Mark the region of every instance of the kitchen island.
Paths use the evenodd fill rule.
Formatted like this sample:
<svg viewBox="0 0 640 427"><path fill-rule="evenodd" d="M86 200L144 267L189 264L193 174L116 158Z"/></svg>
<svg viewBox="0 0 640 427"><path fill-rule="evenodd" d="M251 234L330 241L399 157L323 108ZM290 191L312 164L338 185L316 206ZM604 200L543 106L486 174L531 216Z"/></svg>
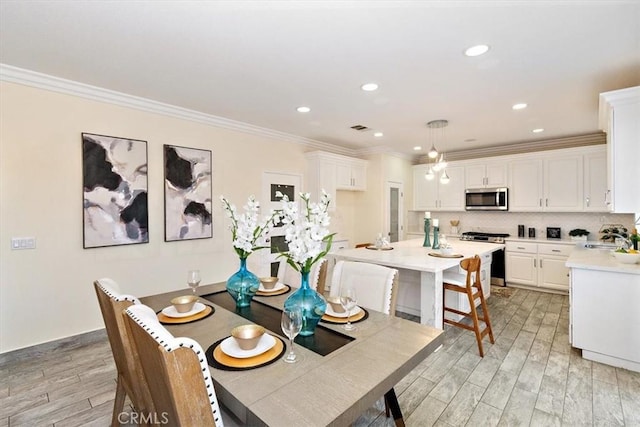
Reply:
<svg viewBox="0 0 640 427"><path fill-rule="evenodd" d="M454 240L449 241L455 254L461 254L464 258L444 258L429 256L429 252L438 252L431 248L422 246L422 239L415 239L392 243L393 250L370 250L365 248L341 250L330 254L330 257L339 260L367 262L399 269L399 290L398 301L414 298L419 299L419 313L422 324L443 329L443 310L442 306L443 290L443 271L448 270L458 272L460 260L469 257L476 255L487 258L492 252L503 249L505 245L492 243L470 242Z"/></svg>
<svg viewBox="0 0 640 427"><path fill-rule="evenodd" d="M570 269L570 341L572 346L581 349L583 358L640 372L640 264L621 264L613 257L611 249L588 249L576 247L572 252L566 264Z"/></svg>

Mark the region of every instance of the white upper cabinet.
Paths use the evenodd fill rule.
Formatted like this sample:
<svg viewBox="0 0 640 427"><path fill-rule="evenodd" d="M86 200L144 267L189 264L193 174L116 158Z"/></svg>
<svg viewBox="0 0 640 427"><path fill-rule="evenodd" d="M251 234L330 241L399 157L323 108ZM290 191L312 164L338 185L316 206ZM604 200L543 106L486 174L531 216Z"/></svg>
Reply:
<svg viewBox="0 0 640 427"><path fill-rule="evenodd" d="M610 210L617 213L640 213L640 187L638 183L638 164L640 157L640 86L613 91L600 94L600 126L607 134L608 180L608 201Z"/></svg>
<svg viewBox="0 0 640 427"><path fill-rule="evenodd" d="M440 172L431 180L426 180L425 175L428 170L428 165L419 165L413 166L414 200L414 210L443 211L460 211L464 210L465 170L463 166L450 165L446 168L446 172L450 179L449 183L445 184L440 183Z"/></svg>
<svg viewBox="0 0 640 427"><path fill-rule="evenodd" d="M338 190L357 190L362 191L366 190L366 162L359 159L355 159L347 161L340 161L336 162L336 184Z"/></svg>
<svg viewBox="0 0 640 427"><path fill-rule="evenodd" d="M542 160L538 159L520 159L509 161L508 165L509 173L509 211L537 211L542 210L543 187Z"/></svg>
<svg viewBox="0 0 640 427"><path fill-rule="evenodd" d="M584 194L583 205L585 211L598 212L607 212L609 208L607 204L608 197L607 190L607 160L606 147L599 147L594 151L584 155Z"/></svg>
<svg viewBox="0 0 640 427"><path fill-rule="evenodd" d="M495 163L477 164L469 164L465 166L465 189L506 187L507 183L507 166L505 162L493 162Z"/></svg>
<svg viewBox="0 0 640 427"><path fill-rule="evenodd" d="M543 193L542 210L558 212L573 212L582 211L583 207L583 156L579 154L574 154L570 155L553 155L545 159L543 165Z"/></svg>

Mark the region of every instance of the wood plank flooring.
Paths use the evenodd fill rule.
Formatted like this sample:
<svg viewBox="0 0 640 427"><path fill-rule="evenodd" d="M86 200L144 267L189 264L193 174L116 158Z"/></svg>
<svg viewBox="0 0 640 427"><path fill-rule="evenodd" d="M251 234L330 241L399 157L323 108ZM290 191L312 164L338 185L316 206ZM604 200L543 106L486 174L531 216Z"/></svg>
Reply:
<svg viewBox="0 0 640 427"><path fill-rule="evenodd" d="M447 326L444 346L425 360L395 387L407 426L554 426L576 426L603 425L640 426L640 374L582 359L578 350L572 349L568 343L568 297L517 289L508 297L494 294L488 301L496 342L493 346L485 337L485 357L480 359L473 333ZM0 364L0 426L109 426L115 391L115 368L108 343L105 337L92 343L78 346L68 345L36 352L31 357L18 360L6 360ZM355 426L392 426L392 421L384 416L384 404L380 401L357 420ZM222 415L226 425L238 425L238 421L226 413Z"/></svg>

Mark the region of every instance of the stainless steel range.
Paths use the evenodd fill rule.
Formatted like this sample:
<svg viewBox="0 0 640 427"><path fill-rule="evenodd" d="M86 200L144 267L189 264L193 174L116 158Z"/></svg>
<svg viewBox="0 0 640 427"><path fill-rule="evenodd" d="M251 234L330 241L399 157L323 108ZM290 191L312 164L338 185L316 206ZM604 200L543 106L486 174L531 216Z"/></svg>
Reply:
<svg viewBox="0 0 640 427"><path fill-rule="evenodd" d="M496 243L503 244L505 238L510 236L509 234L497 233L473 232L465 232L461 234L460 240L469 241L479 241L491 243Z"/></svg>
<svg viewBox="0 0 640 427"><path fill-rule="evenodd" d="M492 252L491 277L491 284L502 286L506 286L505 277L505 268L504 249L503 249ZM509 237L509 234L497 233L473 232L465 232L460 236L460 240L467 241L476 241L490 243L504 244L505 238Z"/></svg>

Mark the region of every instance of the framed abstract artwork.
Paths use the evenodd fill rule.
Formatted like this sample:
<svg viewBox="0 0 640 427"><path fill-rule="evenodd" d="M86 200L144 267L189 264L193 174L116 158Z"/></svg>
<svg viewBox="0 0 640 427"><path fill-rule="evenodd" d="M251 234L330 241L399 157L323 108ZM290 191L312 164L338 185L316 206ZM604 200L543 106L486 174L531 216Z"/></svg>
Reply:
<svg viewBox="0 0 640 427"><path fill-rule="evenodd" d="M132 244L149 243L148 223L148 211L147 142L139 140L92 134L82 132L83 172L83 248L91 248Z"/></svg>
<svg viewBox="0 0 640 427"><path fill-rule="evenodd" d="M212 156L211 151L170 145L164 145L165 219L165 242L208 238L212 238Z"/></svg>

